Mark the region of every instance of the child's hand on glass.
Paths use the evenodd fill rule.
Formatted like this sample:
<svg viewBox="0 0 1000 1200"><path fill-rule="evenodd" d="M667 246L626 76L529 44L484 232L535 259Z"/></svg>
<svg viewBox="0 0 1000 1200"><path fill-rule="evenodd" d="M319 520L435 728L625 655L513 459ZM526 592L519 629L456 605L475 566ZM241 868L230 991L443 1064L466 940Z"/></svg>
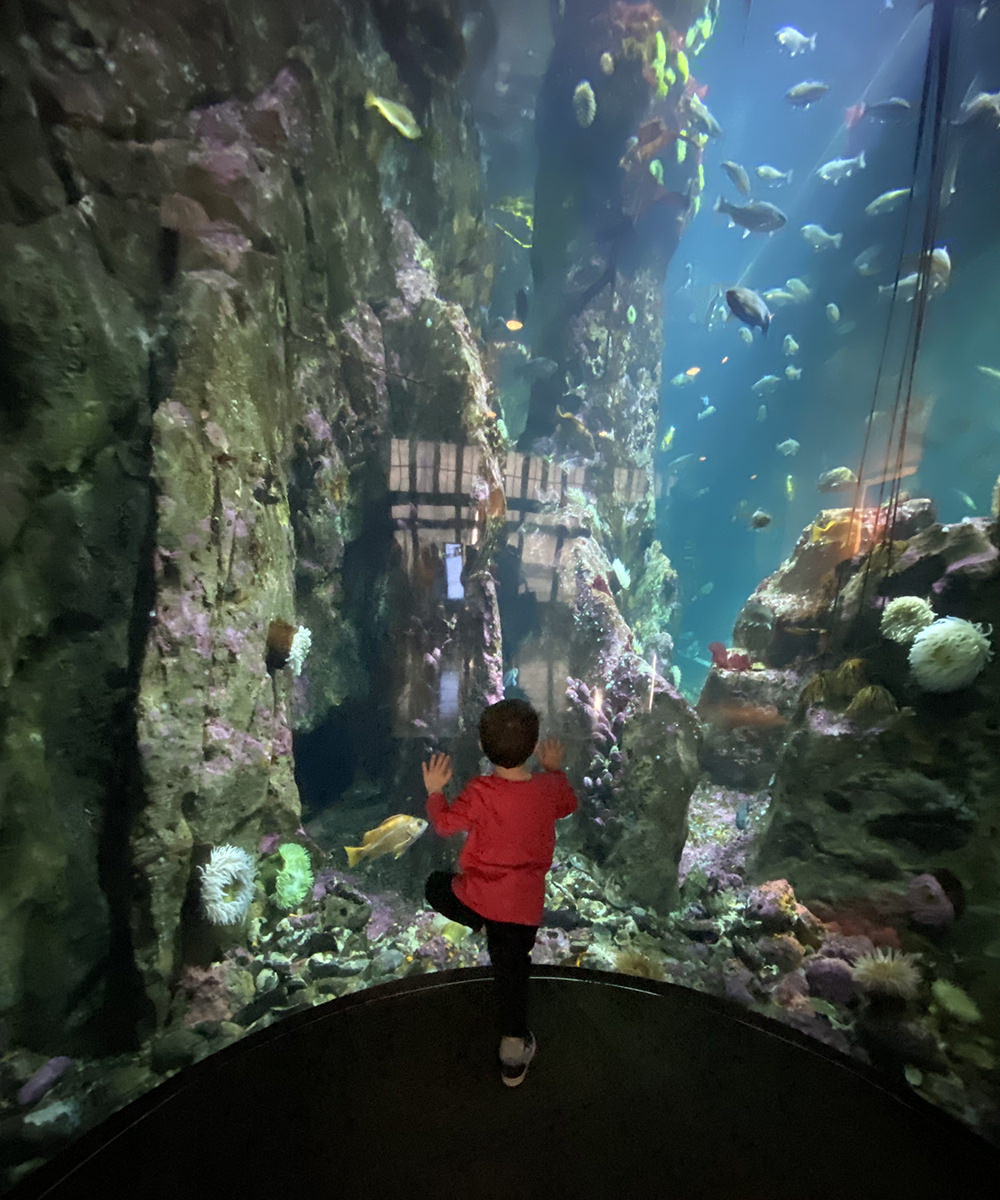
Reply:
<svg viewBox="0 0 1000 1200"><path fill-rule="evenodd" d="M452 777L451 759L449 755L442 753L436 753L431 756L428 762L422 764L423 779L428 795L443 791L444 786L449 782Z"/></svg>
<svg viewBox="0 0 1000 1200"><path fill-rule="evenodd" d="M557 739L544 739L537 744L536 755L543 769L549 771L556 771L561 769L564 755L564 748L562 742Z"/></svg>

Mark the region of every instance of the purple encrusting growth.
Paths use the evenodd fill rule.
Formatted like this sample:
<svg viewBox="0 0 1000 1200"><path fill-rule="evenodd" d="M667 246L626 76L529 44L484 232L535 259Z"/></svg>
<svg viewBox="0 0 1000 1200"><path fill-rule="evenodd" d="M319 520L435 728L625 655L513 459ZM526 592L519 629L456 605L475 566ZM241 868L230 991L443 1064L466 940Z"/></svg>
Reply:
<svg viewBox="0 0 1000 1200"><path fill-rule="evenodd" d="M810 957L805 966L805 972L811 994L834 1003L846 1003L855 998L859 992L853 977L852 966L841 958L825 957L815 955Z"/></svg>
<svg viewBox="0 0 1000 1200"><path fill-rule="evenodd" d="M29 1106L34 1104L45 1095L56 1082L73 1064L73 1060L65 1056L56 1056L44 1063L17 1092L17 1102L22 1106Z"/></svg>
<svg viewBox="0 0 1000 1200"><path fill-rule="evenodd" d="M331 426L318 410L309 410L304 417L304 424L313 438L320 442L330 442L332 438Z"/></svg>
<svg viewBox="0 0 1000 1200"><path fill-rule="evenodd" d="M953 903L934 874L925 873L915 876L910 882L906 896L907 907L914 921L925 926L939 928L950 924L955 918L955 911Z"/></svg>
<svg viewBox="0 0 1000 1200"><path fill-rule="evenodd" d="M207 721L205 725L206 743L205 770L210 774L220 775L244 768L260 766L270 762L271 746L257 738L224 722L216 717Z"/></svg>

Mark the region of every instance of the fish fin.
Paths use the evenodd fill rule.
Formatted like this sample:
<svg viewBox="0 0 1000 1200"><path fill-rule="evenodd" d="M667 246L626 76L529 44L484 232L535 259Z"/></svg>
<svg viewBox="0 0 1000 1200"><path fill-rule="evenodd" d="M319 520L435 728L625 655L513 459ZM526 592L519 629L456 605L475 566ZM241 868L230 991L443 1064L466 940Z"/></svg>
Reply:
<svg viewBox="0 0 1000 1200"><path fill-rule="evenodd" d="M365 94L364 105L365 108L371 108L376 106L376 99L375 95L371 89L368 89Z"/></svg>
<svg viewBox="0 0 1000 1200"><path fill-rule="evenodd" d="M365 847L344 847L347 854L349 868L355 867L364 851Z"/></svg>

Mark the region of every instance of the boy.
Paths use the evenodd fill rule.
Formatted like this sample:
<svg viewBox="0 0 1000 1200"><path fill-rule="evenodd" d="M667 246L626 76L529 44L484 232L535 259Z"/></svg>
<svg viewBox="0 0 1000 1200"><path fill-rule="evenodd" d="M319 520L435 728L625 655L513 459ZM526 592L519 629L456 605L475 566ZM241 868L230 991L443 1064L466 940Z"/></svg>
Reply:
<svg viewBox="0 0 1000 1200"><path fill-rule="evenodd" d="M555 842L555 821L576 811L577 799L561 769L564 751L560 741L548 739L538 743L539 715L527 702L511 698L487 707L479 718L480 745L494 767L493 773L473 779L449 808L442 790L452 777L450 756L436 753L422 766L427 795L426 816L441 837L466 829L469 834L458 860L459 874L441 871L430 874L425 891L427 902L438 912L479 932L485 925L494 981L500 1037L501 1079L508 1088L521 1084L537 1046L527 1024L528 988L531 952L543 911L546 874L551 866ZM534 751L544 771L533 775L526 762Z"/></svg>

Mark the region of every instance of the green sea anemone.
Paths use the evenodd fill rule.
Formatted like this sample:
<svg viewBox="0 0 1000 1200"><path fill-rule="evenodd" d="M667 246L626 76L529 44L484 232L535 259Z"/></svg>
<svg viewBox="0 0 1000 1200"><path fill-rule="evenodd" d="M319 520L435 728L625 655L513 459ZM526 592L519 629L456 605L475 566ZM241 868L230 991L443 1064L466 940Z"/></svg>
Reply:
<svg viewBox="0 0 1000 1200"><path fill-rule="evenodd" d="M314 879L308 852L302 846L295 843L282 843L278 849L283 865L275 880L275 898L280 907L289 910L296 908L306 897L313 887Z"/></svg>
<svg viewBox="0 0 1000 1200"><path fill-rule="evenodd" d="M930 987L936 1004L950 1016L963 1023L970 1024L980 1021L983 1015L973 1000L963 989L943 979L936 979Z"/></svg>

